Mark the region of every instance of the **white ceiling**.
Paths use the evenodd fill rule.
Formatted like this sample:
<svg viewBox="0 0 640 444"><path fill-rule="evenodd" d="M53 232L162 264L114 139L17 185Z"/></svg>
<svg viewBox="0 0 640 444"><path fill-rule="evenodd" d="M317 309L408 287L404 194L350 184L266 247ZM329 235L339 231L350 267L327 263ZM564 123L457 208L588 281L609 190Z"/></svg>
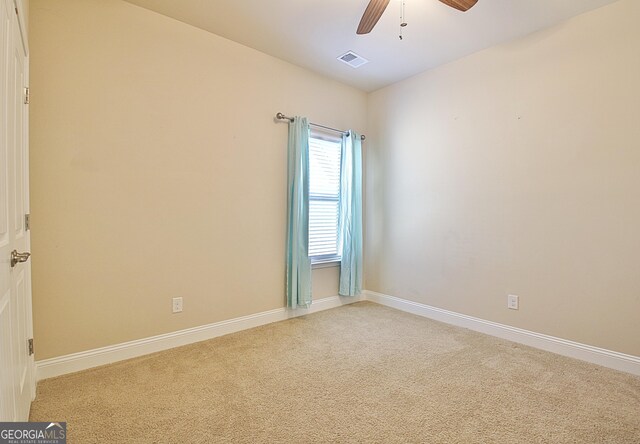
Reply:
<svg viewBox="0 0 640 444"><path fill-rule="evenodd" d="M392 0L378 24L370 34L358 36L355 31L369 0L126 0L132 3L160 13L367 91L371 91L480 50L533 32L551 26L578 14L612 3L618 0L481 0L468 12L462 13L446 6L437 0L406 0L406 21L409 25L403 30L404 40L398 39L401 0ZM350 49L371 62L355 69L335 59Z"/></svg>

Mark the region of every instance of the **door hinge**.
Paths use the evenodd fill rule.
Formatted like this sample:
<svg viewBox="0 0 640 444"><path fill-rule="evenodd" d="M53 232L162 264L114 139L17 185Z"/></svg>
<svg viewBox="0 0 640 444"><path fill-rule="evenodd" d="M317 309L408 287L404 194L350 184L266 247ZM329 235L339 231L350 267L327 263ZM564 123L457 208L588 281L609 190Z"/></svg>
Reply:
<svg viewBox="0 0 640 444"><path fill-rule="evenodd" d="M30 214L25 214L25 230L29 231L30 229Z"/></svg>
<svg viewBox="0 0 640 444"><path fill-rule="evenodd" d="M34 354L34 342L33 338L29 339L28 340L28 352L29 356L30 356Z"/></svg>
<svg viewBox="0 0 640 444"><path fill-rule="evenodd" d="M29 87L26 87L24 88L25 92L24 104L29 104L30 102L30 92Z"/></svg>

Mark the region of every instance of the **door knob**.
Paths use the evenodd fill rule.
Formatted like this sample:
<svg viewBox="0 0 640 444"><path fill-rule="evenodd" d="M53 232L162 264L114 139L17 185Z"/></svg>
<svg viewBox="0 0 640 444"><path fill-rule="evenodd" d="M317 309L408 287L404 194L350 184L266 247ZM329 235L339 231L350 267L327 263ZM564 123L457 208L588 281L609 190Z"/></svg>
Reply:
<svg viewBox="0 0 640 444"><path fill-rule="evenodd" d="M29 252L19 253L18 254L17 250L13 250L11 253L11 261L10 263L12 268L15 267L17 263L26 262L29 258L31 254Z"/></svg>

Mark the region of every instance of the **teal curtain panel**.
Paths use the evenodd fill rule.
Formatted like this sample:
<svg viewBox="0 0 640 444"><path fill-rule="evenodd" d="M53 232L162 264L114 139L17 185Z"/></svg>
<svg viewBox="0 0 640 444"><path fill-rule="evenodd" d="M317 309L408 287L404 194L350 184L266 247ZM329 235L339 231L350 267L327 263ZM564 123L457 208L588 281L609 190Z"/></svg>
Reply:
<svg viewBox="0 0 640 444"><path fill-rule="evenodd" d="M293 308L308 308L311 304L312 299L311 290L311 262L308 255L309 233L309 126L307 118L297 116L289 124L288 149L288 201L286 275L286 286L287 306Z"/></svg>
<svg viewBox="0 0 640 444"><path fill-rule="evenodd" d="M362 196L362 148L360 135L350 130L343 138L342 151L340 208L340 223L339 228L341 255L341 260L339 294L345 296L355 296L360 294L362 290L363 262Z"/></svg>

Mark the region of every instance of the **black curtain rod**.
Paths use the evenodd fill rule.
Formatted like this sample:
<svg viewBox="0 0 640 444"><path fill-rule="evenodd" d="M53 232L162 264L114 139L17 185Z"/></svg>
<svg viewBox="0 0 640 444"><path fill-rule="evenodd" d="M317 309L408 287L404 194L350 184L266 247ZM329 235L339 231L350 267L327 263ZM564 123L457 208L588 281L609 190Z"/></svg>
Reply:
<svg viewBox="0 0 640 444"><path fill-rule="evenodd" d="M340 133L345 134L349 132L347 131L341 130L333 128L310 122L309 125ZM283 113L279 112L276 115L276 119L281 120L288 120L289 122L293 122L294 118L286 116ZM361 140L365 140L366 139L365 135L361 135Z"/></svg>

